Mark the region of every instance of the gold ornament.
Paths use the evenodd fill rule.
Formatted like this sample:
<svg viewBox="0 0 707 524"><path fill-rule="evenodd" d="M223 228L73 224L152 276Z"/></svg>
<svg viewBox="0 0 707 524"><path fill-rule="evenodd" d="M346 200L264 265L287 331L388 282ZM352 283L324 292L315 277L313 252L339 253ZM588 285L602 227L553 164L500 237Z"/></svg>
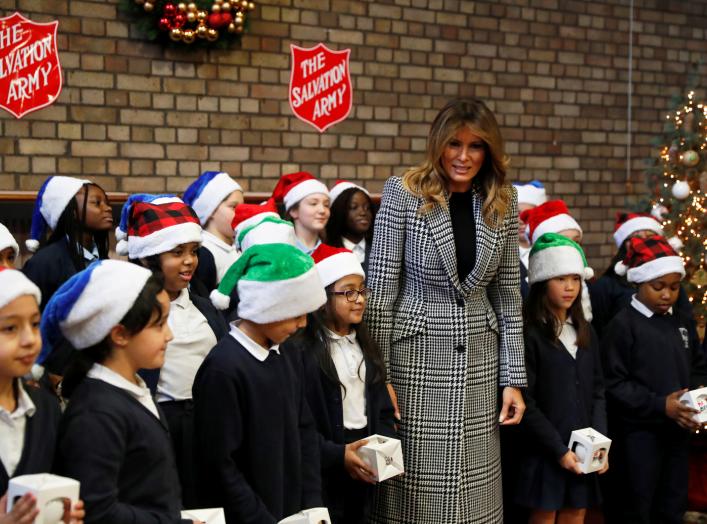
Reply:
<svg viewBox="0 0 707 524"><path fill-rule="evenodd" d="M192 23L196 21L197 20L197 16L195 12L189 11L186 16L188 22Z"/></svg>
<svg viewBox="0 0 707 524"><path fill-rule="evenodd" d="M183 35L182 30L178 28L173 28L170 32L170 38L174 41L176 42L181 40Z"/></svg>
<svg viewBox="0 0 707 524"><path fill-rule="evenodd" d="M231 10L231 4L228 2L224 2L221 4L221 8L223 11L227 11L227 12Z"/></svg>
<svg viewBox="0 0 707 524"><path fill-rule="evenodd" d="M253 2L249 2L248 5L248 9L251 11L255 9L255 3Z"/></svg>
<svg viewBox="0 0 707 524"><path fill-rule="evenodd" d="M241 3L241 5L243 9L247 9L249 5L249 4L248 0L242 0Z"/></svg>
<svg viewBox="0 0 707 524"><path fill-rule="evenodd" d="M146 12L152 12L154 8L154 4L150 3L152 2L145 1L143 7Z"/></svg>
<svg viewBox="0 0 707 524"><path fill-rule="evenodd" d="M690 281L695 285L700 286L707 286L707 272L703 269L698 269L693 275Z"/></svg>
<svg viewBox="0 0 707 524"><path fill-rule="evenodd" d="M213 28L209 28L207 31L207 39L212 42L218 39L219 34L217 30Z"/></svg>
<svg viewBox="0 0 707 524"><path fill-rule="evenodd" d="M197 6L195 3L191 2L187 5L187 10L190 12L196 12L197 10Z"/></svg>
<svg viewBox="0 0 707 524"><path fill-rule="evenodd" d="M208 17L208 13L207 12L203 10L199 10L197 13L197 18L199 21L200 22L204 21Z"/></svg>
<svg viewBox="0 0 707 524"><path fill-rule="evenodd" d="M177 5L177 9L181 12L186 12L187 7L186 3L185 3L182 2Z"/></svg>
<svg viewBox="0 0 707 524"><path fill-rule="evenodd" d="M212 4L211 9L213 14L214 13L220 13L221 11L221 5L219 4Z"/></svg>
<svg viewBox="0 0 707 524"><path fill-rule="evenodd" d="M206 26L202 24L197 27L196 32L197 37L202 38L202 39L207 37L207 32L208 30Z"/></svg>
<svg viewBox="0 0 707 524"><path fill-rule="evenodd" d="M228 25L227 29L229 33L235 33L236 29L236 25L232 22Z"/></svg>
<svg viewBox="0 0 707 524"><path fill-rule="evenodd" d="M195 38L195 33L192 29L187 29L183 31L182 39L185 43L190 44L194 42Z"/></svg>

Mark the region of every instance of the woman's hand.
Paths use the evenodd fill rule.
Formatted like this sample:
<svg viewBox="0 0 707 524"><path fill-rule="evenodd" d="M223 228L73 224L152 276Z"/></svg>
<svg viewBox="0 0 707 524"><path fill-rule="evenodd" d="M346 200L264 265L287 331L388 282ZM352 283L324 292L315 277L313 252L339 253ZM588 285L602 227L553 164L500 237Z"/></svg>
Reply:
<svg viewBox="0 0 707 524"><path fill-rule="evenodd" d="M519 424L521 420L526 407L521 392L518 388L508 386L503 388L502 397L503 402L499 419L499 423L502 425L512 425Z"/></svg>
<svg viewBox="0 0 707 524"><path fill-rule="evenodd" d="M15 503L11 512L6 514L7 494L3 495L0 499L0 524L32 524L39 513L39 509L36 508L36 500L32 494L28 493L23 496Z"/></svg>
<svg viewBox="0 0 707 524"><path fill-rule="evenodd" d="M581 462L578 458L575 453L569 450L559 460L561 467L569 471L578 475L584 474L580 467Z"/></svg>
<svg viewBox="0 0 707 524"><path fill-rule="evenodd" d="M397 395L391 383L387 383L386 385L394 410L394 416L397 421L401 421L401 417L397 400Z"/></svg>
<svg viewBox="0 0 707 524"><path fill-rule="evenodd" d="M357 450L368 442L367 440L364 439L345 445L344 465L346 470L353 479L372 484L376 484L376 479L374 474L369 467L360 457L356 452Z"/></svg>

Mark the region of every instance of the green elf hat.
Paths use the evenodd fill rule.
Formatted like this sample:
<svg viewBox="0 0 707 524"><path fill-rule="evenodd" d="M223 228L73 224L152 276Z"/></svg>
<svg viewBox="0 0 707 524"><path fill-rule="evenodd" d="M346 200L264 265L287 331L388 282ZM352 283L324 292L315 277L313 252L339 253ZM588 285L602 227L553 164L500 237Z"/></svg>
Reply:
<svg viewBox="0 0 707 524"><path fill-rule="evenodd" d="M275 322L300 316L316 310L326 303L326 294L312 258L290 244L274 243L255 245L244 251L240 257L227 271L218 287L210 295L212 303L219 309L227 309L230 304L230 296L235 287L239 300L237 312L239 317L260 324Z"/></svg>
<svg viewBox="0 0 707 524"><path fill-rule="evenodd" d="M555 233L545 233L536 240L530 252L530 256L528 272L528 280L530 284L565 275L576 274L583 280L591 279L594 274L593 270L588 266L584 253L580 245L565 236Z"/></svg>

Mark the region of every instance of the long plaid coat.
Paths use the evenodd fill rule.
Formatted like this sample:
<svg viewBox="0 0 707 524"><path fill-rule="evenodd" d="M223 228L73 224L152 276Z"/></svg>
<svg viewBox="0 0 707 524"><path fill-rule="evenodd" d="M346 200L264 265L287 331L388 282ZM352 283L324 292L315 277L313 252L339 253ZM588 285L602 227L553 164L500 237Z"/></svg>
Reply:
<svg viewBox="0 0 707 524"><path fill-rule="evenodd" d="M448 208L437 206L424 216L417 213L423 201L406 192L399 177L391 177L384 186L381 209L377 214L368 281L373 293L366 312L369 329L382 350L391 381L397 392L402 419L399 428L404 454L406 474L381 484L372 522L404 524L498 522L503 520L498 418L499 414L498 386L526 386L522 325L517 236L518 229L516 193L499 230L486 226L481 213L482 195L474 195L475 232L469 232L469 241L476 242L476 265L464 281L459 282L453 232Z"/></svg>

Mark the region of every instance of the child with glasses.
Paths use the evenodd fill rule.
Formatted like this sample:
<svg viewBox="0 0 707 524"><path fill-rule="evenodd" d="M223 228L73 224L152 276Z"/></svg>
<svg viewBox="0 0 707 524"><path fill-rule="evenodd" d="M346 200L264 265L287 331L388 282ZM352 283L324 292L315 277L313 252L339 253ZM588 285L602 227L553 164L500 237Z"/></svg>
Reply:
<svg viewBox="0 0 707 524"><path fill-rule="evenodd" d="M364 287L364 271L356 256L349 250L322 244L312 253L320 277L327 291L327 303L308 317L307 326L301 335L288 344L301 351L304 363L306 396L318 429L322 474L322 494L324 505L328 507L333 524L366 523L376 480L369 468L355 452L366 443L365 437L375 434L395 436L393 409L386 387L384 364L378 348L370 337L362 319L370 289Z"/></svg>

